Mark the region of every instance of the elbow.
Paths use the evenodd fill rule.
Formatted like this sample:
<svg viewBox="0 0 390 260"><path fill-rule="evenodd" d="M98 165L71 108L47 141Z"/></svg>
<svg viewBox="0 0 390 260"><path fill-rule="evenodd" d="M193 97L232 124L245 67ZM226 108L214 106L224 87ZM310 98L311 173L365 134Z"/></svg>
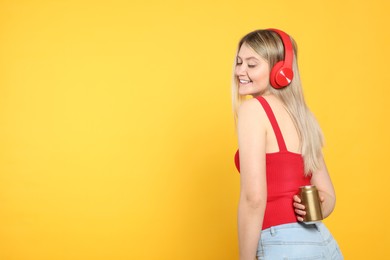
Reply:
<svg viewBox="0 0 390 260"><path fill-rule="evenodd" d="M262 194L244 194L242 197L242 203L246 205L247 207L252 209L255 210L264 209L266 204L266 197L261 195Z"/></svg>

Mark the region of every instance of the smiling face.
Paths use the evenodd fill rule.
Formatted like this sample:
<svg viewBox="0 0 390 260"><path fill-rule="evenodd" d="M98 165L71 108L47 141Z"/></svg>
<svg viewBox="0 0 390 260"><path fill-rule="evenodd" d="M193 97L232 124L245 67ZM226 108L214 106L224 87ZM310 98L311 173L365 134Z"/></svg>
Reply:
<svg viewBox="0 0 390 260"><path fill-rule="evenodd" d="M238 87L238 93L241 95L248 95L257 96L268 92L270 70L268 62L255 52L251 47L244 43L240 48L237 57L236 65L235 70L235 76L237 77Z"/></svg>

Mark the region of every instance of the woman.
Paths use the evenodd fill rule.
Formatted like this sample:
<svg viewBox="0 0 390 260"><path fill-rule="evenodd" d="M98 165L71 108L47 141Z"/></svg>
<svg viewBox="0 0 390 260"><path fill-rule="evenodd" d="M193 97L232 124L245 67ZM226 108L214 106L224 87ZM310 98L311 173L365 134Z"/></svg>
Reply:
<svg viewBox="0 0 390 260"><path fill-rule="evenodd" d="M240 195L238 211L238 229L240 260L267 259L343 259L336 242L322 222L314 224L303 224L303 217L306 213L297 194L301 185L315 185L319 191L324 218L330 215L335 206L335 192L321 152L323 141L319 125L305 104L296 58L296 44L287 34L277 29L256 30L243 37L239 43L235 64L233 87L233 105L237 126L239 150L236 154L235 161L240 174Z"/></svg>

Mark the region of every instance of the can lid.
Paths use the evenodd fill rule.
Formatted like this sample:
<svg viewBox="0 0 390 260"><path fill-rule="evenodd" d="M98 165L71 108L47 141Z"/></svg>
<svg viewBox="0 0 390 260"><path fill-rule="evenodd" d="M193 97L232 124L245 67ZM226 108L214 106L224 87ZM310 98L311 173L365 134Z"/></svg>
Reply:
<svg viewBox="0 0 390 260"><path fill-rule="evenodd" d="M304 185L306 186L301 186L300 189L303 190L307 190L316 189L316 186L314 185Z"/></svg>

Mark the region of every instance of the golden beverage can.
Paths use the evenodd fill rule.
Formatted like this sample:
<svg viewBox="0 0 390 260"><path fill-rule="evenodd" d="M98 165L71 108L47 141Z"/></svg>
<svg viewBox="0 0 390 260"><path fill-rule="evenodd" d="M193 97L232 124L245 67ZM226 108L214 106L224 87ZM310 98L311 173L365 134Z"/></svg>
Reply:
<svg viewBox="0 0 390 260"><path fill-rule="evenodd" d="M321 221L323 218L321 206L321 204L318 191L315 185L308 185L306 186L301 186L300 189L300 194L301 202L305 207L306 215L302 217L304 218L303 222L309 224Z"/></svg>

